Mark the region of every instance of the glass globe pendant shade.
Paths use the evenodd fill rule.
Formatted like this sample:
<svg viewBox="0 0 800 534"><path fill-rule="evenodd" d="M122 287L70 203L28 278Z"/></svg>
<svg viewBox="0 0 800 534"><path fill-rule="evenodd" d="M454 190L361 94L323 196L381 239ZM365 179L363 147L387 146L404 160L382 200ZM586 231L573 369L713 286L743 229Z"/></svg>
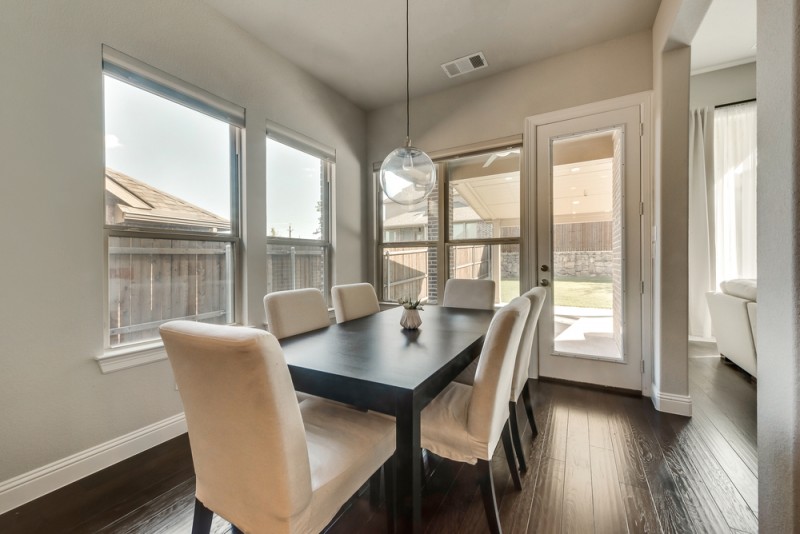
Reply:
<svg viewBox="0 0 800 534"><path fill-rule="evenodd" d="M390 200L403 205L412 205L421 202L432 192L436 182L436 168L429 156L424 152L412 146L405 146L396 149L385 158L380 169L380 181L383 191Z"/></svg>

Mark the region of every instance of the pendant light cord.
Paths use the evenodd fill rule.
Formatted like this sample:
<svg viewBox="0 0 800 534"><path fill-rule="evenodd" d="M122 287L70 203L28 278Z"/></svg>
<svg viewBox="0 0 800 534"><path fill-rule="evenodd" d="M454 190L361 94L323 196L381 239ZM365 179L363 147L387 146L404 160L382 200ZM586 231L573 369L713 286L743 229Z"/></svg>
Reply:
<svg viewBox="0 0 800 534"><path fill-rule="evenodd" d="M410 66L409 53L409 0L406 0L406 109L407 114L406 129L406 146L410 146L410 85L409 78Z"/></svg>

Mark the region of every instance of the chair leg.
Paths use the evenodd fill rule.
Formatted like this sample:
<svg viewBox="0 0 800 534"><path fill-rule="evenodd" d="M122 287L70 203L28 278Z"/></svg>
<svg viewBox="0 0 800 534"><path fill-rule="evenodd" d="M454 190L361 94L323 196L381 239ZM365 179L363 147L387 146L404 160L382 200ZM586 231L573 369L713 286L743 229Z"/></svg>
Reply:
<svg viewBox="0 0 800 534"><path fill-rule="evenodd" d="M488 523L491 534L502 534L496 501L494 485L491 469L491 462L478 459L476 466L482 495Z"/></svg>
<svg viewBox="0 0 800 534"><path fill-rule="evenodd" d="M381 482L381 474L382 468L380 468L369 478L369 496L370 504L372 508L377 508L380 504Z"/></svg>
<svg viewBox="0 0 800 534"><path fill-rule="evenodd" d="M383 467L384 474L385 498L387 518L387 532L391 533L395 531L396 502L395 495L395 465L394 456L391 456L385 463Z"/></svg>
<svg viewBox="0 0 800 534"><path fill-rule="evenodd" d="M213 512L207 508L197 499L195 499L194 514L192 528L192 534L208 534L210 533L213 517Z"/></svg>
<svg viewBox="0 0 800 534"><path fill-rule="evenodd" d="M532 431L532 437L535 438L538 434L538 429L535 421L529 387L529 384L526 384L522 391L523 402L525 407L526 413L528 417Z"/></svg>
<svg viewBox="0 0 800 534"><path fill-rule="evenodd" d="M509 421L506 421L502 430L501 438L507 462L515 488L518 491L522 489L520 477L514 457L514 451L512 443Z"/></svg>
<svg viewBox="0 0 800 534"><path fill-rule="evenodd" d="M231 525L231 533L234 534L244 534L239 528L232 524Z"/></svg>
<svg viewBox="0 0 800 534"><path fill-rule="evenodd" d="M517 418L516 402L509 401L509 407L510 415L509 420L511 428L511 434L515 451L517 456L517 460L519 465L519 470L522 472L526 472L527 468L525 460L525 456L521 441L519 428Z"/></svg>

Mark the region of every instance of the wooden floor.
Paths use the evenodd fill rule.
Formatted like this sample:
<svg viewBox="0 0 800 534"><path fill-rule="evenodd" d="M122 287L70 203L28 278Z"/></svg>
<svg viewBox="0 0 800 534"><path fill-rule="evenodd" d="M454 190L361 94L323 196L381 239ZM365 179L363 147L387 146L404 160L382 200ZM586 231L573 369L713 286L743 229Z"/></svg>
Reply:
<svg viewBox="0 0 800 534"><path fill-rule="evenodd" d="M533 442L523 413L518 422L526 427L525 450L529 465L521 492L514 491L500 447L493 463L503 529L505 533L744 532L757 532L757 479L755 386L745 374L713 356L713 347L693 344L690 362L690 377L694 416L690 419L655 412L649 398L636 398L560 384L533 381L535 410L541 433ZM0 517L0 532L186 533L190 531L194 483L186 438L181 437ZM483 533L488 531L480 494L471 467L429 456L423 502L423 520L427 533ZM327 531L332 534L384 533L386 523L383 507L373 510L364 492L347 505ZM229 532L229 524L215 517L213 532Z"/></svg>

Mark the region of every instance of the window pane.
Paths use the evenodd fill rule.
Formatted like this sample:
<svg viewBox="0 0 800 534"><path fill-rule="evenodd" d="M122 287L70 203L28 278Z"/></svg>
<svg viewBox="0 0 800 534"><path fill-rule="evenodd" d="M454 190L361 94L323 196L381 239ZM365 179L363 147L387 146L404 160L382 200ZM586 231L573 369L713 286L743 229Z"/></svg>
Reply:
<svg viewBox="0 0 800 534"><path fill-rule="evenodd" d="M520 216L520 154L517 148L452 159L445 163L449 184L450 205L451 213L450 238L455 240L462 239L480 239L519 236Z"/></svg>
<svg viewBox="0 0 800 534"><path fill-rule="evenodd" d="M326 164L321 159L268 138L267 143L267 236L281 238L327 240L325 224L325 211L323 207L323 189L326 179L324 175Z"/></svg>
<svg viewBox="0 0 800 534"><path fill-rule="evenodd" d="M308 288L316 288L326 294L325 280L326 282L327 246L305 246L267 245L267 292Z"/></svg>
<svg viewBox="0 0 800 534"><path fill-rule="evenodd" d="M106 75L104 79L105 143L106 175L105 180L106 224L141 228L230 233L232 169L231 128L229 124Z"/></svg>
<svg viewBox="0 0 800 534"><path fill-rule="evenodd" d="M108 250L109 304L110 321L109 340L111 347L159 338L158 327L166 321L181 318L216 324L227 324L233 322L233 246L227 242L117 237L110 237Z"/></svg>
<svg viewBox="0 0 800 534"><path fill-rule="evenodd" d="M520 264L520 248L518 244L491 245L461 245L449 247L450 263L450 269L449 278L470 279L493 279L496 284L496 294L495 303L500 304L508 303L512 299L520 294L519 280Z"/></svg>
<svg viewBox="0 0 800 534"><path fill-rule="evenodd" d="M433 304L437 303L436 284L436 247L405 247L403 248L385 248L382 252L382 299L386 301L396 301L402 297L414 300L427 298L429 303Z"/></svg>
<svg viewBox="0 0 800 534"><path fill-rule="evenodd" d="M439 198L438 189L434 189L425 201L409 206L398 204L388 199L386 195L382 193L382 220L384 235L384 242L425 241L438 239L438 204Z"/></svg>

